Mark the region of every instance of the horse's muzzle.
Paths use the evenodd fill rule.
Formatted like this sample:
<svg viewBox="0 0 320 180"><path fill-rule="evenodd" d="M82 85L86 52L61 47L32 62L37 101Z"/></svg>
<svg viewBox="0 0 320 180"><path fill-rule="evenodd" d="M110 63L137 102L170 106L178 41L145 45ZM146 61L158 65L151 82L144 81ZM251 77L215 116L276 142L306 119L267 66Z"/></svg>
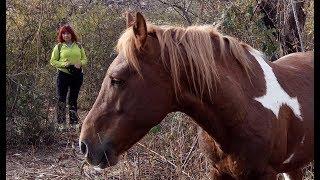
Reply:
<svg viewBox="0 0 320 180"><path fill-rule="evenodd" d="M90 165L100 167L98 168L104 169L104 168L116 165L118 161L118 157L114 151L113 150L110 144L108 143L105 145L101 144L101 146L99 147L94 148L94 146L90 145L91 144L84 140L80 141L79 140L79 145L81 153L85 155L86 160Z"/></svg>

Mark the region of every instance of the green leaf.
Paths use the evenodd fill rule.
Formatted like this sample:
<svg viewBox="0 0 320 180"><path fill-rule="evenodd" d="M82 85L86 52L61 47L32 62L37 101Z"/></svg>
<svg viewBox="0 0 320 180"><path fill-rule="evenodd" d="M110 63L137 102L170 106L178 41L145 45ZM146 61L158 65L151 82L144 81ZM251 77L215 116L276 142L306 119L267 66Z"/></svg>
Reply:
<svg viewBox="0 0 320 180"><path fill-rule="evenodd" d="M151 127L150 133L156 134L157 133L161 131L161 129L160 125L158 125L154 126L152 129Z"/></svg>

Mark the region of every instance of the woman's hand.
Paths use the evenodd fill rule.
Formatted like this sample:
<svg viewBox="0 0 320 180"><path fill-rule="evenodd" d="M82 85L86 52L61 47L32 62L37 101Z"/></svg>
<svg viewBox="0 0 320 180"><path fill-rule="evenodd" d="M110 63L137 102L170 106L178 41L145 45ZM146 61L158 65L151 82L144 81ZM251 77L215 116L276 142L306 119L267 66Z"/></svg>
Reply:
<svg viewBox="0 0 320 180"><path fill-rule="evenodd" d="M70 62L66 62L65 67L66 67L70 66Z"/></svg>
<svg viewBox="0 0 320 180"><path fill-rule="evenodd" d="M81 68L81 64L75 64L74 66L79 69Z"/></svg>

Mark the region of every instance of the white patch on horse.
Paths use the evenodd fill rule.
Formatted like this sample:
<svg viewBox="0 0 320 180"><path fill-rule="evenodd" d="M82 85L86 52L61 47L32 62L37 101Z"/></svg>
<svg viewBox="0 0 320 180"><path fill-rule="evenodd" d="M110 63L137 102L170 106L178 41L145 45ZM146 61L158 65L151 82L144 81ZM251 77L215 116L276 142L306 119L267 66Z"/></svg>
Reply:
<svg viewBox="0 0 320 180"><path fill-rule="evenodd" d="M290 180L290 178L286 173L282 173L285 180Z"/></svg>
<svg viewBox="0 0 320 180"><path fill-rule="evenodd" d="M294 152L282 163L284 164L289 163L293 157L294 156ZM302 140L301 139L300 144L303 144L305 139L305 135L303 135Z"/></svg>
<svg viewBox="0 0 320 180"><path fill-rule="evenodd" d="M277 117L278 118L280 107L284 104L288 105L293 111L296 116L302 121L300 106L297 97L290 97L281 86L278 81L272 69L266 62L263 58L263 54L257 50L253 49L252 48L249 52L253 55L261 67L262 68L266 83L266 94L260 97L256 97L255 100L259 102L266 108L270 109Z"/></svg>
<svg viewBox="0 0 320 180"><path fill-rule="evenodd" d="M294 153L293 153L289 156L290 157L286 159L283 163L289 163L293 157L294 155Z"/></svg>
<svg viewBox="0 0 320 180"><path fill-rule="evenodd" d="M303 144L305 139L305 135L304 135L300 143Z"/></svg>

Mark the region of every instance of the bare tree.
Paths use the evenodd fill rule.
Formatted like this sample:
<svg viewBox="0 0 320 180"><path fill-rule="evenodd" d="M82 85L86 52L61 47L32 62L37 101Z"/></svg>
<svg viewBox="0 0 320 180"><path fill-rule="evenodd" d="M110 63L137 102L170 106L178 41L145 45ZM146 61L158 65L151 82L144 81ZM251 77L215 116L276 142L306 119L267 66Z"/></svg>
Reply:
<svg viewBox="0 0 320 180"><path fill-rule="evenodd" d="M176 12L184 18L188 25L192 25L193 22L192 21L191 16L190 7L193 2L193 0L186 1L180 2L175 1L171 2L167 1L159 0L157 1L163 4L173 8Z"/></svg>

